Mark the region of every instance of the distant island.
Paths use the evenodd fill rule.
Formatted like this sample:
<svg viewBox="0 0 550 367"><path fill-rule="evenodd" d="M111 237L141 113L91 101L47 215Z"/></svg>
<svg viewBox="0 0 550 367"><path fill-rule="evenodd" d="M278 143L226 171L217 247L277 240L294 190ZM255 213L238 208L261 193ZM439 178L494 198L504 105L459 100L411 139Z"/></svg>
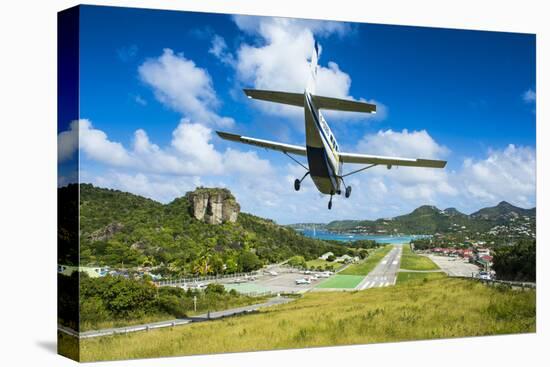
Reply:
<svg viewBox="0 0 550 367"><path fill-rule="evenodd" d="M434 206L424 205L407 214L390 218L382 218L375 220L340 220L327 223L300 223L287 225L295 229L314 229L338 233L381 235L413 235L418 234L441 235L453 235L457 237L475 237L484 240L491 240L504 237L510 240L524 238L535 238L536 230L536 208L525 209L517 207L503 200L495 206L481 209L471 214L464 214L454 208L449 208L442 210Z"/></svg>

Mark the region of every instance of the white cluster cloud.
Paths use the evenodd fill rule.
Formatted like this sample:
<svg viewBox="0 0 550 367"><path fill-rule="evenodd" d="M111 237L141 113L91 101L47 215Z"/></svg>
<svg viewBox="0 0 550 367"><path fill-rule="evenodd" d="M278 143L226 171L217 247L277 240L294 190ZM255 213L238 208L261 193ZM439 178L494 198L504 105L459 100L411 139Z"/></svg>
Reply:
<svg viewBox="0 0 550 367"><path fill-rule="evenodd" d="M225 40L222 36L215 34L212 39L212 44L208 52L213 55L217 58L223 63L227 65L234 66L235 61L233 55L229 51Z"/></svg>
<svg viewBox="0 0 550 367"><path fill-rule="evenodd" d="M359 152L371 154L390 156L399 156L420 158L433 159L441 158L448 155L449 151L446 147L439 144L430 136L426 130L408 132L407 128L398 133L390 129L376 133L364 136L359 142L357 148Z"/></svg>
<svg viewBox="0 0 550 367"><path fill-rule="evenodd" d="M128 166L135 165L136 161L121 143L110 141L107 136L103 131L94 128L89 120L85 119L78 120L78 125L73 122L70 127L73 129L78 129L79 137L80 149L84 152L91 158L97 161L107 162L111 165L118 166Z"/></svg>
<svg viewBox="0 0 550 367"><path fill-rule="evenodd" d="M219 116L214 111L220 104L213 87L212 79L206 70L199 67L191 60L185 58L183 54L176 54L170 49L166 48L160 57L147 60L138 69L140 78L147 84L153 88L157 100L193 121L212 126L230 126L234 124L233 118Z"/></svg>
<svg viewBox="0 0 550 367"><path fill-rule="evenodd" d="M207 175L217 175L233 173L249 173L253 171L259 174L271 174L272 168L268 161L260 159L254 151L244 152L228 149L224 152L217 151L212 143L213 131L206 126L183 119L172 133L172 138L170 145L162 148L150 141L146 132L142 129L135 130L132 149L124 147L121 143L113 141L101 130L94 128L90 120L82 119L75 123L71 124L71 129L67 134L79 131L80 137L80 148L87 158L103 163L111 167L120 167L135 170L144 173L184 176Z"/></svg>
<svg viewBox="0 0 550 367"><path fill-rule="evenodd" d="M351 31L346 23L303 20L284 18L237 16L233 18L240 29L258 38L260 42L252 44L243 43L237 51L235 65L238 80L245 85L253 88L297 92L302 92L306 86L309 74L309 61L314 45L314 36L326 36L334 33L342 36ZM329 60L325 67L320 63L317 74L317 94L339 98L354 99L350 95L351 79L349 75L340 69L337 63ZM262 102L256 102L258 107L264 112L276 115L284 115L290 117L297 117L302 115L303 111L294 107ZM368 102L379 104L379 112L375 115L356 114L347 112L327 112L329 117L346 117L346 119L369 118L382 119L385 115L385 106L373 100Z"/></svg>
<svg viewBox="0 0 550 367"><path fill-rule="evenodd" d="M267 34L275 34L266 29L275 26L279 29L283 28L285 32L294 33L299 33L305 28L318 35L323 36L327 36L332 34L336 34L340 36L344 36L353 31L349 23L332 21L288 18L268 17L262 17L242 15L236 15L232 18L239 28L239 29L249 34L254 35L258 34L259 32Z"/></svg>
<svg viewBox="0 0 550 367"><path fill-rule="evenodd" d="M58 133L58 162L60 163L71 159L74 155L78 148L78 121L74 121L70 125L68 130Z"/></svg>
<svg viewBox="0 0 550 367"><path fill-rule="evenodd" d="M100 187L106 187L132 193L157 200L161 202L169 202L176 198L184 195L188 191L194 190L198 186L202 185L200 177L196 176L189 177L185 176L176 176L178 177L141 173L127 173L114 170L109 170L99 175L93 175L84 171L81 179Z"/></svg>
<svg viewBox="0 0 550 367"><path fill-rule="evenodd" d="M390 192L394 199L417 203L433 203L441 196L454 196L458 194L457 190L451 181L451 176L447 170L404 167L393 167L390 171L385 167L375 167L367 174L375 178L374 187L378 187L384 193ZM391 129L364 136L357 145L357 151L361 153L396 157L434 159L444 159L450 154L449 149L439 144L430 136L426 130L408 132L405 128L402 132L396 132ZM371 182L368 186L372 186Z"/></svg>
<svg viewBox="0 0 550 367"><path fill-rule="evenodd" d="M510 144L503 150L491 150L485 160L475 160L469 159L465 160L463 169L458 178L463 184L467 195L484 203L493 203L497 201L506 200L521 206L528 207L535 205L536 180L536 155L534 149L527 147L520 147Z"/></svg>

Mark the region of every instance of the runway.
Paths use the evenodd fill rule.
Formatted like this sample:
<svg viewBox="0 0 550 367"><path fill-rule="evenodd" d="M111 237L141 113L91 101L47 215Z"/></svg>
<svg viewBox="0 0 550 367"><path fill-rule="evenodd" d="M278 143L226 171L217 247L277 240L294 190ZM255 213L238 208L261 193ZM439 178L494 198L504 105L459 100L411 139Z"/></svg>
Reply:
<svg viewBox="0 0 550 367"><path fill-rule="evenodd" d="M361 290L378 287L394 286L397 278L397 273L400 267L401 256L402 252L402 245L396 245L364 279L357 285L356 290Z"/></svg>

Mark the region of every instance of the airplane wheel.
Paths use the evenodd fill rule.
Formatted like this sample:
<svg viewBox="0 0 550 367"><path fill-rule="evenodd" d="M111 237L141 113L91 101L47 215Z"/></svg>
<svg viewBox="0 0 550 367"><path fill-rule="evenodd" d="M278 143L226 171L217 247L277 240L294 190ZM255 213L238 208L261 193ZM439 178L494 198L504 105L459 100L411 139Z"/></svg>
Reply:
<svg viewBox="0 0 550 367"><path fill-rule="evenodd" d="M345 193L345 197L348 198L349 198L351 194L352 188L353 187L349 186L347 187L346 188Z"/></svg>
<svg viewBox="0 0 550 367"><path fill-rule="evenodd" d="M332 201L329 201L328 205L328 209L331 210L332 206Z"/></svg>
<svg viewBox="0 0 550 367"><path fill-rule="evenodd" d="M296 179L294 183L294 187L296 191L299 191L301 186L301 183L299 179Z"/></svg>

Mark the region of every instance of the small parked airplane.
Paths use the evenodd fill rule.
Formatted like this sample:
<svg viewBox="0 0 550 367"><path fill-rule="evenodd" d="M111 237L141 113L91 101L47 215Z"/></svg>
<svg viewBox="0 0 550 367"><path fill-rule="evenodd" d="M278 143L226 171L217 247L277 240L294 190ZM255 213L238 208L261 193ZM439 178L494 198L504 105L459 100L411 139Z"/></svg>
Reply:
<svg viewBox="0 0 550 367"><path fill-rule="evenodd" d="M295 281L296 285L300 285L311 284L311 281L310 280L305 278L300 278L302 279L296 279Z"/></svg>
<svg viewBox="0 0 550 367"><path fill-rule="evenodd" d="M315 94L315 88L318 64L319 49L316 41L310 63L310 74L306 89L303 93L295 93L265 90L244 89L245 94L250 98L295 106L304 109L305 117L305 124L306 146L298 146L218 131L217 134L224 139L283 152L307 171L301 179L296 179L294 183L295 190L299 192L302 181L309 175L320 192L331 196L327 208L332 209L332 199L333 195L342 193L341 184L345 190L345 197L349 199L351 192L351 186L345 184L344 178L378 165L385 165L389 170L394 166L444 168L447 162L440 160L392 157L341 152L338 144L328 124L319 110L332 110L369 113L376 113L376 105L358 101L321 96ZM362 164L368 165L360 169L343 174L343 163ZM294 154L307 157L308 165L307 167L289 154Z"/></svg>

